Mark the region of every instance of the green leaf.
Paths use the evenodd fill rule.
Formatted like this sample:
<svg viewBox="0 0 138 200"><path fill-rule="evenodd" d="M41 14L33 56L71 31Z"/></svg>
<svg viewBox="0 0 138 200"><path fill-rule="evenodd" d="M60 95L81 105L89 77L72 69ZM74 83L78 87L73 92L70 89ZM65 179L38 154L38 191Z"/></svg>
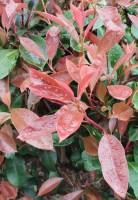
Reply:
<svg viewBox="0 0 138 200"><path fill-rule="evenodd" d="M20 156L15 156L11 159L6 159L5 163L6 171L7 178L10 183L15 186L20 188L20 187L24 186L25 183L26 185L27 180L31 177L26 171L25 165L23 161Z"/></svg>
<svg viewBox="0 0 138 200"><path fill-rule="evenodd" d="M21 44L19 48L22 58L23 57L24 60L30 64L40 68L43 68L45 65L48 59L47 53L46 52L45 41L41 36L37 35L35 36L31 36L30 39L32 39L41 49L44 55L45 55L46 61L43 60L39 58L30 52L25 49Z"/></svg>
<svg viewBox="0 0 138 200"><path fill-rule="evenodd" d="M136 91L132 99L132 103L134 104L134 107L137 111L138 109L138 91Z"/></svg>
<svg viewBox="0 0 138 200"><path fill-rule="evenodd" d="M57 156L56 152L52 151L41 151L39 156L40 158L40 160L45 168L50 172L51 171L56 171L56 169L55 165L57 161Z"/></svg>
<svg viewBox="0 0 138 200"><path fill-rule="evenodd" d="M19 55L19 51L18 50L8 49L0 49L0 79L3 79L5 77L12 71L15 66Z"/></svg>
<svg viewBox="0 0 138 200"><path fill-rule="evenodd" d="M86 151L83 151L82 154L82 159L84 163L84 167L86 171L92 171L101 169L100 162L99 163L98 157L94 156L92 156L86 153Z"/></svg>
<svg viewBox="0 0 138 200"><path fill-rule="evenodd" d="M138 144L136 144L134 148L134 156L135 162L138 162Z"/></svg>
<svg viewBox="0 0 138 200"><path fill-rule="evenodd" d="M103 26L103 22L100 17L99 19L98 17L98 19L94 25L93 27L93 31L97 29L98 29Z"/></svg>
<svg viewBox="0 0 138 200"><path fill-rule="evenodd" d="M132 25L131 28L131 32L133 36L137 39L138 39L138 28L136 26Z"/></svg>
<svg viewBox="0 0 138 200"><path fill-rule="evenodd" d="M138 127L135 125L134 125L130 127L128 132L129 134L129 139L130 141L134 141L138 140Z"/></svg>
<svg viewBox="0 0 138 200"><path fill-rule="evenodd" d="M73 143L74 141L74 136L69 138L68 138L62 142L59 143L59 138L57 133L53 133L55 134L52 134L53 138L53 145L56 147L67 146Z"/></svg>
<svg viewBox="0 0 138 200"><path fill-rule="evenodd" d="M81 48L81 44L76 42L71 36L70 41L70 45L73 49L74 50L77 52L82 52Z"/></svg>
<svg viewBox="0 0 138 200"><path fill-rule="evenodd" d="M135 193L136 198L138 198L138 189L137 185L138 179L138 161L137 163L135 162L128 162L129 174L129 183L133 189L134 191L134 195Z"/></svg>
<svg viewBox="0 0 138 200"><path fill-rule="evenodd" d="M109 52L108 55L108 57L110 60L111 67L113 68L119 58L123 55L123 51L120 45L119 44L115 44Z"/></svg>

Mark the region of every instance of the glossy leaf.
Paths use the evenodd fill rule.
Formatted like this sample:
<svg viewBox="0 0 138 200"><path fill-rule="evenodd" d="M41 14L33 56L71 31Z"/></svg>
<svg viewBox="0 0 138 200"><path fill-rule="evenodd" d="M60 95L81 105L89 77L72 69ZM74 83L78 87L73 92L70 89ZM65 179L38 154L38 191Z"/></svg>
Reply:
<svg viewBox="0 0 138 200"><path fill-rule="evenodd" d="M99 145L96 139L92 136L87 136L89 137L83 137L82 139L84 143L85 151L89 154L93 156L98 156L98 147Z"/></svg>
<svg viewBox="0 0 138 200"><path fill-rule="evenodd" d="M132 141L137 141L138 139L138 127L134 125L130 127L129 130L129 140Z"/></svg>
<svg viewBox="0 0 138 200"><path fill-rule="evenodd" d="M16 64L19 54L18 50L6 49L1 49L0 52L0 79L3 79L4 78L12 71ZM5 67L2 66L7 66Z"/></svg>
<svg viewBox="0 0 138 200"><path fill-rule="evenodd" d="M127 86L121 85L111 85L107 87L110 95L115 98L120 100L124 100L128 98L130 95L131 97L132 91L132 89Z"/></svg>
<svg viewBox="0 0 138 200"><path fill-rule="evenodd" d="M132 99L132 103L133 103L135 109L138 110L138 89L134 94Z"/></svg>
<svg viewBox="0 0 138 200"><path fill-rule="evenodd" d="M59 59L56 64L56 66L55 66L57 71L67 70L66 69L66 61L67 59L70 60L74 58L74 56L72 55L67 55L69 56L64 56Z"/></svg>
<svg viewBox="0 0 138 200"><path fill-rule="evenodd" d="M113 106L113 113L112 118L116 118L123 121L127 121L132 117L133 113L133 109L128 105L123 102L119 102L121 103L115 103Z"/></svg>
<svg viewBox="0 0 138 200"><path fill-rule="evenodd" d="M22 108L16 108L18 109L13 109L11 112L11 119L13 124L19 133L20 133L20 131L26 127L34 122L34 120L38 119L39 117L34 113L28 109Z"/></svg>
<svg viewBox="0 0 138 200"><path fill-rule="evenodd" d="M64 178L55 177L51 177L53 178L50 178L42 184L39 190L38 195L38 196L42 196L46 194L51 191L58 186L63 179Z"/></svg>
<svg viewBox="0 0 138 200"><path fill-rule="evenodd" d="M68 72L74 81L75 81L79 83L81 79L80 78L80 69L72 62L70 60L66 59L66 65Z"/></svg>
<svg viewBox="0 0 138 200"><path fill-rule="evenodd" d="M55 22L63 26L72 37L78 42L79 38L78 34L73 25L71 21L70 21L62 15L57 14L57 17L53 15L43 12L37 11L34 12L38 14L39 14L39 15L44 17L45 18Z"/></svg>
<svg viewBox="0 0 138 200"><path fill-rule="evenodd" d="M19 131L20 135L17 137L21 140L25 141L29 144L40 149L47 150L53 150L52 133L56 131L56 124L58 116L56 115L49 115L42 117L33 121L29 126L27 126L21 130Z"/></svg>
<svg viewBox="0 0 138 200"><path fill-rule="evenodd" d="M45 60L45 58L41 49L34 41L29 38L24 37L20 37L20 41L23 47L28 51L32 53L39 58L43 60Z"/></svg>
<svg viewBox="0 0 138 200"><path fill-rule="evenodd" d="M55 80L51 77L47 75L44 75L44 74L32 69L31 71L30 69L30 77L33 84L29 86L29 90L30 89L32 93L36 94L38 96L50 99L51 100L55 100L64 103L68 103L74 100L74 95L71 89L66 84L59 82Z"/></svg>
<svg viewBox="0 0 138 200"><path fill-rule="evenodd" d="M61 200L78 200L82 194L83 192L83 190L80 190L73 192L66 194L68 195L63 196Z"/></svg>
<svg viewBox="0 0 138 200"><path fill-rule="evenodd" d="M134 191L134 195L135 193L136 198L138 198L138 190L137 186L138 172L138 163L136 162L128 162L129 174L129 183L133 189Z"/></svg>
<svg viewBox="0 0 138 200"><path fill-rule="evenodd" d="M40 52L44 54L42 55L46 58L42 59L41 59L36 55L27 50L21 45L19 46L19 50L21 54L21 58L22 56L24 60L28 63L37 67L42 68L43 68L46 63L48 59L48 56L46 50L45 41L41 36L37 35L32 35L34 36L30 36L30 38L41 50Z"/></svg>
<svg viewBox="0 0 138 200"><path fill-rule="evenodd" d="M15 143L12 137L6 133L5 133L1 131L0 132L0 145L1 143L0 147L0 151L7 153L16 152L17 152Z"/></svg>
<svg viewBox="0 0 138 200"><path fill-rule="evenodd" d="M110 186L120 197L125 198L128 187L128 171L127 162L125 156L125 152L123 147L116 137L112 135L104 135L101 140L99 144L99 146L98 153L100 162L102 167L102 171L104 178L106 181Z"/></svg>
<svg viewBox="0 0 138 200"><path fill-rule="evenodd" d="M25 165L22 159L18 156L15 156L11 159L6 159L5 163L6 171L6 175L8 180L12 185L16 187L20 187L24 186L24 183L25 185L27 181L29 177L29 176L26 171Z"/></svg>
<svg viewBox="0 0 138 200"><path fill-rule="evenodd" d="M64 71L60 71L52 74L50 76L54 79L60 82L62 82L68 85L73 81L67 70L62 70Z"/></svg>
<svg viewBox="0 0 138 200"><path fill-rule="evenodd" d="M12 185L7 181L2 181L0 185L0 190L1 192L6 198L11 199L15 199L17 196L18 188L17 188Z"/></svg>
<svg viewBox="0 0 138 200"><path fill-rule="evenodd" d="M64 140L76 131L80 126L83 120L84 114L80 111L79 111L77 107L72 104L70 104L63 106L60 110L60 117L58 118L57 125L57 129L58 135L60 139L60 142Z"/></svg>
<svg viewBox="0 0 138 200"><path fill-rule="evenodd" d="M53 59L55 56L56 55L60 40L60 36L59 35L60 29L58 27L54 26L52 26L48 31L46 37L46 48L48 56L49 59L52 60L53 60Z"/></svg>

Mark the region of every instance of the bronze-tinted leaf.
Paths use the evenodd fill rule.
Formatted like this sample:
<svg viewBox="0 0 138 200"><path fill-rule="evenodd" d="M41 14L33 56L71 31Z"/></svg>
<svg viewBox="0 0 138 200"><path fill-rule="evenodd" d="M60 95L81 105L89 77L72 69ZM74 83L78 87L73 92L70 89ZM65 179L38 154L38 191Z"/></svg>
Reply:
<svg viewBox="0 0 138 200"><path fill-rule="evenodd" d="M111 86L107 86L108 90L110 95L115 98L120 100L124 100L128 98L130 95L131 97L132 92L132 89L130 87L122 85L109 85Z"/></svg>
<svg viewBox="0 0 138 200"><path fill-rule="evenodd" d="M126 121L119 120L118 123L118 130L120 135L122 136L125 132L127 128L129 121L130 120Z"/></svg>
<svg viewBox="0 0 138 200"><path fill-rule="evenodd" d="M13 109L11 112L11 119L13 124L19 133L20 133L20 131L29 125L33 123L33 121L39 118L36 114L28 109L22 108L15 108L17 109Z"/></svg>
<svg viewBox="0 0 138 200"><path fill-rule="evenodd" d="M83 190L79 190L74 192L69 193L61 198L61 200L78 200L82 194L83 192Z"/></svg>
<svg viewBox="0 0 138 200"><path fill-rule="evenodd" d="M119 141L115 136L106 134L108 135L106 135L103 136L99 144L98 154L102 169L102 171L104 178L106 181L115 192L121 197L125 199L126 194L128 187L128 178L129 180L128 173L128 168L126 159L125 154L124 148L123 147Z"/></svg>
<svg viewBox="0 0 138 200"><path fill-rule="evenodd" d="M96 90L96 96L101 100L99 101L105 102L105 98L107 93L107 90L105 84L103 82L99 82L97 85Z"/></svg>
<svg viewBox="0 0 138 200"><path fill-rule="evenodd" d="M111 118L109 121L108 125L110 133L112 133L115 129L117 123L117 119L115 118Z"/></svg>
<svg viewBox="0 0 138 200"><path fill-rule="evenodd" d="M60 82L64 83L68 85L73 81L67 70L63 70L58 72L57 72L50 75L52 78Z"/></svg>
<svg viewBox="0 0 138 200"><path fill-rule="evenodd" d="M76 131L80 126L83 120L84 114L80 111L78 109L75 105L71 104L70 104L63 106L60 110L60 117L58 118L57 125L57 129L58 135L60 139L60 142L64 140Z"/></svg>
<svg viewBox="0 0 138 200"><path fill-rule="evenodd" d="M17 196L18 188L17 188L13 186L8 182L6 181L2 181L0 185L0 190L2 194L4 194L5 197L9 199L15 199Z"/></svg>
<svg viewBox="0 0 138 200"><path fill-rule="evenodd" d="M4 155L0 155L0 166L1 166L4 160Z"/></svg>
<svg viewBox="0 0 138 200"><path fill-rule="evenodd" d="M16 147L16 145L12 137L8 135L8 134L1 131L0 132L0 151L4 152L5 153L17 152Z"/></svg>
<svg viewBox="0 0 138 200"><path fill-rule="evenodd" d="M112 111L113 113L112 118L116 118L123 121L127 121L132 117L133 113L133 109L128 105L123 102L119 102L121 103L115 103L113 106L113 111Z"/></svg>
<svg viewBox="0 0 138 200"><path fill-rule="evenodd" d="M87 136L89 137L84 137L82 138L84 143L85 151L89 154L93 156L98 156L98 148L99 144L96 139L92 136Z"/></svg>
<svg viewBox="0 0 138 200"><path fill-rule="evenodd" d="M78 66L76 65L72 62L70 60L66 59L66 65L68 72L72 78L72 79L78 83L79 83L81 79L80 76L80 68L76 67Z"/></svg>
<svg viewBox="0 0 138 200"><path fill-rule="evenodd" d="M53 178L50 178L43 183L40 188L38 194L38 196L42 196L46 194L51 191L58 186L63 179L64 178L55 177L51 177Z"/></svg>

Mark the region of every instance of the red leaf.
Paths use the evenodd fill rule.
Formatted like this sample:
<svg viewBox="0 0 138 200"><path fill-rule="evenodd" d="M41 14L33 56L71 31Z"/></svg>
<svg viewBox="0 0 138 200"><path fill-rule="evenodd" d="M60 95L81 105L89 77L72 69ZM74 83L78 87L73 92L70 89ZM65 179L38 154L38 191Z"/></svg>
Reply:
<svg viewBox="0 0 138 200"><path fill-rule="evenodd" d="M7 4L5 8L6 13L8 18L13 14L14 14L14 13L16 10L19 4L14 2L15 1L11 1L8 3Z"/></svg>
<svg viewBox="0 0 138 200"><path fill-rule="evenodd" d="M89 154L93 156L98 156L98 148L99 144L96 139L92 136L87 136L89 137L83 137L82 139L84 143L85 151Z"/></svg>
<svg viewBox="0 0 138 200"><path fill-rule="evenodd" d="M84 21L85 17L83 15L83 11L80 11L80 9L76 7L75 7L72 3L70 7L76 21L78 25L80 30L83 30Z"/></svg>
<svg viewBox="0 0 138 200"><path fill-rule="evenodd" d="M55 68L56 66L56 70L59 71L66 70L67 69L66 66L66 59L70 60L74 58L74 56L73 55L69 55L67 56L61 57L57 62Z"/></svg>
<svg viewBox="0 0 138 200"><path fill-rule="evenodd" d="M76 131L80 126L83 120L84 114L80 111L78 109L75 105L71 104L70 104L63 106L60 110L60 117L58 118L57 125L57 129L58 135L60 139L60 142L64 140Z"/></svg>
<svg viewBox="0 0 138 200"><path fill-rule="evenodd" d="M80 99L83 93L88 86L90 82L95 75L95 72L94 72L87 74L81 81L78 85L78 91L77 98Z"/></svg>
<svg viewBox="0 0 138 200"><path fill-rule="evenodd" d="M118 123L118 130L120 135L123 136L127 128L129 121L130 120L126 121L119 120Z"/></svg>
<svg viewBox="0 0 138 200"><path fill-rule="evenodd" d="M128 45L123 45L124 53L124 55L119 58L115 65L111 74L111 76L113 76L117 69L123 64L127 63L136 51L136 45L133 43L129 44L131 45L126 44Z"/></svg>
<svg viewBox="0 0 138 200"><path fill-rule="evenodd" d="M0 185L0 190L2 194L4 194L5 197L9 199L15 199L17 196L18 188L17 188L13 186L8 182L6 181L2 181Z"/></svg>
<svg viewBox="0 0 138 200"><path fill-rule="evenodd" d="M10 92L9 92L5 93L5 94L2 98L2 102L7 105L7 106L10 111L11 98L11 96Z"/></svg>
<svg viewBox="0 0 138 200"><path fill-rule="evenodd" d="M119 102L121 103L115 103L113 106L113 113L112 118L116 118L123 121L128 121L133 115L133 109L123 102Z"/></svg>
<svg viewBox="0 0 138 200"><path fill-rule="evenodd" d="M98 18L99 17L94 17L89 24L86 29L84 33L84 38L86 38L88 33L89 33L90 30L96 22ZM90 31L90 33L91 33L91 32Z"/></svg>
<svg viewBox="0 0 138 200"><path fill-rule="evenodd" d="M43 60L46 60L44 55L41 49L34 41L29 38L24 37L20 37L20 41L23 47L28 51L32 53L39 58Z"/></svg>
<svg viewBox="0 0 138 200"><path fill-rule="evenodd" d="M43 12L39 11L35 11L35 13L40 15L47 19L48 19L57 23L63 26L72 37L78 42L79 42L79 38L78 34L73 25L71 21L70 21L62 15L57 14L57 17L53 15Z"/></svg>
<svg viewBox="0 0 138 200"><path fill-rule="evenodd" d="M16 147L16 145L12 137L8 135L8 134L1 131L0 132L0 145L1 143L0 147L0 151L1 151L5 153L17 152Z"/></svg>
<svg viewBox="0 0 138 200"><path fill-rule="evenodd" d="M0 166L1 166L4 160L4 156L2 155L0 155Z"/></svg>
<svg viewBox="0 0 138 200"><path fill-rule="evenodd" d="M60 29L58 27L54 26L52 26L48 31L46 37L46 49L48 56L49 59L52 60L53 60L53 59L55 56L56 55L60 40L60 36L59 35Z"/></svg>
<svg viewBox="0 0 138 200"><path fill-rule="evenodd" d="M73 192L66 194L68 195L63 196L61 200L78 200L82 194L83 192L83 190L80 190Z"/></svg>
<svg viewBox="0 0 138 200"><path fill-rule="evenodd" d="M13 86L20 88L20 87L24 81L28 78L29 78L29 73L22 73L24 74L17 75L11 82Z"/></svg>
<svg viewBox="0 0 138 200"><path fill-rule="evenodd" d="M85 40L87 39L91 41L89 42L96 44L98 47L98 45L100 41L100 39L95 35L91 32L89 30L89 32L86 37Z"/></svg>
<svg viewBox="0 0 138 200"><path fill-rule="evenodd" d="M109 85L111 86L107 86L108 90L110 95L115 98L120 100L124 100L128 98L130 95L131 97L132 92L132 89L130 87L122 85Z"/></svg>
<svg viewBox="0 0 138 200"><path fill-rule="evenodd" d="M53 78L38 71L33 69L31 69L30 72L30 77L33 84L29 86L29 90L30 89L32 93L36 94L38 96L50 99L51 100L57 101L61 103L69 103L74 100L74 95L72 91L69 86L63 83L57 81L53 79Z"/></svg>
<svg viewBox="0 0 138 200"><path fill-rule="evenodd" d="M102 8L103 9L97 10L97 11L104 24L108 29L109 30L116 30L117 26L120 27L122 26L122 22L120 14L118 13L118 9L115 7L110 6L106 6Z"/></svg>
<svg viewBox="0 0 138 200"><path fill-rule="evenodd" d="M78 83L78 81L79 83L81 79L80 78L80 68L77 67L74 63L67 59L66 60L66 66L69 74L72 78L72 79Z"/></svg>
<svg viewBox="0 0 138 200"><path fill-rule="evenodd" d="M50 76L54 79L60 82L64 83L68 85L73 81L67 70L62 70L64 71L60 71L52 74Z"/></svg>
<svg viewBox="0 0 138 200"><path fill-rule="evenodd" d="M50 178L42 184L39 190L38 196L42 196L46 194L51 191L58 186L63 179L64 178L55 177L51 177L53 178Z"/></svg>
<svg viewBox="0 0 138 200"><path fill-rule="evenodd" d="M125 156L125 152L123 147L116 137L112 135L104 135L101 140L99 144L99 147L98 151L100 163L101 163L102 171L104 178L106 181L115 192L121 197L125 199L126 194L128 187L128 169L127 162Z"/></svg>
<svg viewBox="0 0 138 200"><path fill-rule="evenodd" d="M100 41L98 47L98 53L107 53L114 45L120 41L123 36L124 33L122 29L119 28L117 29L114 31L115 30L110 30L107 32L105 34Z"/></svg>
<svg viewBox="0 0 138 200"><path fill-rule="evenodd" d="M17 109L13 109L11 112L11 119L13 124L19 133L20 133L20 131L29 125L33 123L33 121L39 118L35 113L27 109L23 108L15 108Z"/></svg>
<svg viewBox="0 0 138 200"><path fill-rule="evenodd" d="M27 126L19 132L21 134L17 137L21 140L25 141L29 144L40 149L47 150L53 150L53 144L52 137L52 133L56 131L56 124L58 117L58 115L48 115L43 117L42 117L33 121L29 126Z"/></svg>
<svg viewBox="0 0 138 200"><path fill-rule="evenodd" d="M138 28L138 16L128 14L129 17L133 24Z"/></svg>

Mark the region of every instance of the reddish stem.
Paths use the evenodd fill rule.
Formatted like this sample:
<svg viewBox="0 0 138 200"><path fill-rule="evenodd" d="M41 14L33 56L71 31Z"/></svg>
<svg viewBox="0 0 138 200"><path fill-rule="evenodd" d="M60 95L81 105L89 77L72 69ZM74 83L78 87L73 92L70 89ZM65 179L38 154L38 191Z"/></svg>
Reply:
<svg viewBox="0 0 138 200"><path fill-rule="evenodd" d="M106 135L107 134L105 130L98 124L89 118L85 112L85 117L84 117L87 123L91 124L102 132L102 133Z"/></svg>

